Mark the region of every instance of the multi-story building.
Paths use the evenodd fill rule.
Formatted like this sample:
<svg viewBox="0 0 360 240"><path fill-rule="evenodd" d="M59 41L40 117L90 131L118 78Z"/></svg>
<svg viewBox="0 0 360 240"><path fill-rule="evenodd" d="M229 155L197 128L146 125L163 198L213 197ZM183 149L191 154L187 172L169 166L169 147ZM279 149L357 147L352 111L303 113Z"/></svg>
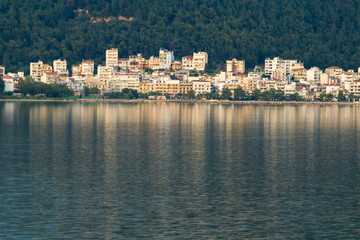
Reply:
<svg viewBox="0 0 360 240"><path fill-rule="evenodd" d="M60 79L59 73L55 72L43 72L42 76L41 77L41 82L49 84L50 83L54 83L59 81Z"/></svg>
<svg viewBox="0 0 360 240"><path fill-rule="evenodd" d="M81 67L81 74L86 75L92 76L94 73L94 61L90 60L86 60L82 62Z"/></svg>
<svg viewBox="0 0 360 240"><path fill-rule="evenodd" d="M200 94L204 94L210 92L211 92L211 83L207 81L192 81L193 87L193 89L196 95Z"/></svg>
<svg viewBox="0 0 360 240"><path fill-rule="evenodd" d="M36 80L37 81L41 81L41 77L43 73L43 65L44 65L42 61L40 60L37 61L39 62L31 62L30 65L30 76Z"/></svg>
<svg viewBox="0 0 360 240"><path fill-rule="evenodd" d="M286 81L286 70L283 68L278 68L276 69L272 72L272 73L271 77L277 80L282 81Z"/></svg>
<svg viewBox="0 0 360 240"><path fill-rule="evenodd" d="M325 73L326 73L330 76L328 77L333 77L338 78L340 76L343 71L344 70L340 68L335 66L330 67L325 69Z"/></svg>
<svg viewBox="0 0 360 240"><path fill-rule="evenodd" d="M307 69L303 68L298 68L300 69L292 69L294 81L297 82L306 82L307 80Z"/></svg>
<svg viewBox="0 0 360 240"><path fill-rule="evenodd" d="M54 61L53 62L53 71L59 73L64 74L68 72L67 69L67 62L68 61L59 59Z"/></svg>
<svg viewBox="0 0 360 240"><path fill-rule="evenodd" d="M5 67L4 66L0 66L0 76L6 75L5 74Z"/></svg>
<svg viewBox="0 0 360 240"><path fill-rule="evenodd" d="M318 84L320 83L320 79L322 72L318 67L314 67L310 68L307 72L307 81L312 84L314 84L312 83Z"/></svg>
<svg viewBox="0 0 360 240"><path fill-rule="evenodd" d="M226 61L226 71L228 72L241 73L245 73L245 60L237 60L235 57L234 59Z"/></svg>
<svg viewBox="0 0 360 240"><path fill-rule="evenodd" d="M342 87L345 91L350 91L351 85L351 84L355 79L355 75L353 71L351 70L346 71L348 72L342 72L340 76L340 83Z"/></svg>
<svg viewBox="0 0 360 240"><path fill-rule="evenodd" d="M13 77L7 76L8 75L4 75L2 76L5 87L4 90L6 92L13 92L14 90L14 81Z"/></svg>
<svg viewBox="0 0 360 240"><path fill-rule="evenodd" d="M114 67L104 66L99 65L98 68L98 76L100 83L104 85L104 90L107 91L109 87L109 83L112 77L114 69L112 68Z"/></svg>
<svg viewBox="0 0 360 240"><path fill-rule="evenodd" d="M320 76L320 83L321 85L325 84L329 84L329 75L326 73L322 73Z"/></svg>
<svg viewBox="0 0 360 240"><path fill-rule="evenodd" d="M182 94L186 94L191 90L193 89L193 84L192 82L184 81L180 81L179 86L179 92Z"/></svg>
<svg viewBox="0 0 360 240"><path fill-rule="evenodd" d="M154 92L154 85L153 81L149 81L149 80L147 81L143 81L139 83L139 92L144 93Z"/></svg>
<svg viewBox="0 0 360 240"><path fill-rule="evenodd" d="M293 82L292 83L285 85L284 90L284 94L286 95L290 95L295 93L296 91L296 84L297 83Z"/></svg>
<svg viewBox="0 0 360 240"><path fill-rule="evenodd" d="M179 70L182 69L182 63L179 61L174 61L173 63L172 61L171 68L175 70Z"/></svg>
<svg viewBox="0 0 360 240"><path fill-rule="evenodd" d="M254 91L257 87L258 89L258 82L261 81L262 77L262 73L260 72L250 72L249 71L248 76L249 81L253 81L250 83L255 85L254 87Z"/></svg>
<svg viewBox="0 0 360 240"><path fill-rule="evenodd" d="M118 50L117 48L114 48L106 50L106 66L109 67L118 67Z"/></svg>
<svg viewBox="0 0 360 240"><path fill-rule="evenodd" d="M360 95L360 80L354 80L350 85L350 93L352 93L356 95Z"/></svg>
<svg viewBox="0 0 360 240"><path fill-rule="evenodd" d="M75 96L80 96L85 85L85 79L68 78L67 81L67 86L73 90Z"/></svg>
<svg viewBox="0 0 360 240"><path fill-rule="evenodd" d="M72 66L71 70L72 76L79 76L81 73L81 65L72 65Z"/></svg>
<svg viewBox="0 0 360 240"><path fill-rule="evenodd" d="M289 80L292 73L291 69L292 71L293 66L297 66L295 65L300 63L299 62L298 60L285 60L281 58L277 57L276 57L273 59L267 58L265 61L265 75L272 76L273 73L278 69L284 69L285 77L286 75L287 80Z"/></svg>
<svg viewBox="0 0 360 240"><path fill-rule="evenodd" d="M118 59L118 64L119 68L123 70L127 70L129 66L128 67L129 59L130 58L122 58Z"/></svg>
<svg viewBox="0 0 360 240"><path fill-rule="evenodd" d="M141 69L140 66L140 61L143 59L141 54L137 54L139 55L133 55L129 56L128 66L129 70L134 71L139 71Z"/></svg>
<svg viewBox="0 0 360 240"><path fill-rule="evenodd" d="M53 72L53 70L52 66L48 64L44 64L43 67L43 72L49 73Z"/></svg>
<svg viewBox="0 0 360 240"><path fill-rule="evenodd" d="M160 49L159 52L159 69L169 69L171 68L171 64L174 60L174 55L173 51L169 51L164 49Z"/></svg>
<svg viewBox="0 0 360 240"><path fill-rule="evenodd" d="M170 96L174 96L176 94L180 92L180 81L178 80L171 80L171 79L166 81L166 93L170 94Z"/></svg>
<svg viewBox="0 0 360 240"><path fill-rule="evenodd" d="M171 80L170 79L166 77L162 77L160 78L156 78L153 80L154 88L154 92L162 92L160 93L165 94L167 91L167 80Z"/></svg>
<svg viewBox="0 0 360 240"><path fill-rule="evenodd" d="M305 65L301 62L297 62L297 63L291 65L291 71L293 71L297 69L305 69L304 66Z"/></svg>
<svg viewBox="0 0 360 240"><path fill-rule="evenodd" d="M160 68L160 59L157 57L151 56L149 59L149 68L153 70L159 70Z"/></svg>
<svg viewBox="0 0 360 240"><path fill-rule="evenodd" d="M182 57L182 69L189 70L193 70L193 56L189 56L191 55Z"/></svg>
<svg viewBox="0 0 360 240"><path fill-rule="evenodd" d="M143 69L149 68L149 60L145 59L146 58L141 58L139 62L140 69L145 70Z"/></svg>
<svg viewBox="0 0 360 240"><path fill-rule="evenodd" d="M238 86L242 87L244 91L248 92L252 92L253 91L258 87L259 77L253 78L255 77L249 77L245 74L241 73L237 73L239 74L234 75L234 79L236 80L237 85L235 88L239 87ZM230 89L229 86L228 88Z"/></svg>
<svg viewBox="0 0 360 240"><path fill-rule="evenodd" d="M114 92L120 92L124 89L127 88L135 90L139 90L140 82L140 78L141 80L140 74L136 73L114 73L114 74L111 78L110 82L109 83L109 91Z"/></svg>
<svg viewBox="0 0 360 240"><path fill-rule="evenodd" d="M204 71L207 63L208 63L208 54L205 52L199 52L197 53L193 53L193 69L197 71Z"/></svg>

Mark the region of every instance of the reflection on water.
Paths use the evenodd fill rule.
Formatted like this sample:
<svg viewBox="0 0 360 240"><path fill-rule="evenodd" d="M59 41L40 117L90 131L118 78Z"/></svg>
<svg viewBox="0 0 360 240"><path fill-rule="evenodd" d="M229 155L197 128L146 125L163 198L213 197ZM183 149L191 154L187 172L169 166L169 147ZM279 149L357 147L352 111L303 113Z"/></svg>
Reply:
<svg viewBox="0 0 360 240"><path fill-rule="evenodd" d="M17 103L0 103L0 209L0 239L46 238L96 239L151 238L188 238L193 239L206 238L296 238L357 238L360 234L360 221L359 152L360 108L356 106L321 106L315 105L269 106L163 103Z"/></svg>

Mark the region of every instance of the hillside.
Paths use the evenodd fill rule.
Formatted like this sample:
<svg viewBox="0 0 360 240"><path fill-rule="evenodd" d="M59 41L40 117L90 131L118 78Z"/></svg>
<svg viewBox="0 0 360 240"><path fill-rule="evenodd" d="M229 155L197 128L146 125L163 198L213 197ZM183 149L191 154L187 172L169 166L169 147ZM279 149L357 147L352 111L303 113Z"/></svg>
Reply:
<svg viewBox="0 0 360 240"><path fill-rule="evenodd" d="M69 65L77 63L84 59L94 59L96 64L104 63L106 48L118 47L120 58L141 52L146 57L157 55L160 47L174 50L176 59L196 51L207 51L209 55L210 67L215 68L217 64L224 63L226 59L232 58L245 59L247 67L252 67L256 64L263 64L265 58L276 56L299 59L305 62L306 67L317 66L323 68L334 64L346 69L360 67L360 16L357 12L360 2L353 0L334 1L314 0L238 0L124 0L57 0L0 0L0 65L5 65L8 71L28 70L30 61L42 60L46 63L59 58L68 59Z"/></svg>

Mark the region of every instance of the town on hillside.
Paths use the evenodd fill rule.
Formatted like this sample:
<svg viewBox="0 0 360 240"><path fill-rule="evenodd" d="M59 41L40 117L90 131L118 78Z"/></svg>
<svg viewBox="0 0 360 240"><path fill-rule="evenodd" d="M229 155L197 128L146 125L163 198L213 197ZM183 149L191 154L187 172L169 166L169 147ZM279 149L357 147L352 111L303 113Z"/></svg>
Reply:
<svg viewBox="0 0 360 240"><path fill-rule="evenodd" d="M117 48L106 50L106 66L97 65L97 74L94 74L95 66L93 60L83 60L81 64L71 66L71 75L68 68L66 60L59 59L54 61L52 66L41 61L30 63L30 76L34 81L48 84L55 83L64 84L73 91L75 95L81 96L85 89L96 89L99 94L119 93L125 89L130 89L143 94L157 93L154 97L161 98L177 98L192 92L196 96L207 96L211 93L221 94L226 91L233 95L237 88L246 94L250 95L256 92L263 93L270 90L280 92L285 96L296 96L302 100L313 101L324 99L335 101L354 100L354 96L360 96L360 67L357 73L353 70L346 70L333 66L327 68L323 71L317 67L306 69L301 61L283 59L278 57L265 59L264 67L255 66L255 68L246 72L244 60L231 59L226 61L226 71L222 71L216 74L207 74L205 70L208 60L208 54L204 52L198 52L191 55L182 57L182 61L175 61L174 52L163 49L159 49L159 56L152 56L148 59L143 58L142 54L132 55L127 58L119 58ZM0 66L0 75L3 79L6 93L17 92L19 84L25 77L23 72L15 73L5 73L5 66Z"/></svg>

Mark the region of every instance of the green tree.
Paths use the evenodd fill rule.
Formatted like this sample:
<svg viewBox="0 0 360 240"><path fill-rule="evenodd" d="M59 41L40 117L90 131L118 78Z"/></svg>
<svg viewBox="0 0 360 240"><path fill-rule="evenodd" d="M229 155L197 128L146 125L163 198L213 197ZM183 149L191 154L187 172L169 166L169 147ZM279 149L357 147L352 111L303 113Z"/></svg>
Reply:
<svg viewBox="0 0 360 240"><path fill-rule="evenodd" d="M0 76L0 93L3 93L5 89L5 84L3 80L2 76Z"/></svg>
<svg viewBox="0 0 360 240"><path fill-rule="evenodd" d="M195 99L195 91L194 90L190 90L187 94L187 98L190 99Z"/></svg>
<svg viewBox="0 0 360 240"><path fill-rule="evenodd" d="M327 100L331 101L334 97L334 95L330 93L328 94L327 95Z"/></svg>
<svg viewBox="0 0 360 240"><path fill-rule="evenodd" d="M90 88L86 86L84 86L82 92L84 95L85 96L89 96L90 94Z"/></svg>
<svg viewBox="0 0 360 240"><path fill-rule="evenodd" d="M92 94L99 94L100 92L100 91L97 87L93 87L89 89L89 93Z"/></svg>
<svg viewBox="0 0 360 240"><path fill-rule="evenodd" d="M222 99L226 99L230 100L232 96L232 94L230 90L226 87L225 86L222 90L221 97Z"/></svg>
<svg viewBox="0 0 360 240"><path fill-rule="evenodd" d="M328 99L327 98L327 94L324 92L323 91L320 95L320 101L327 101Z"/></svg>
<svg viewBox="0 0 360 240"><path fill-rule="evenodd" d="M290 95L290 100L293 101L303 101L304 99L299 95L300 94L296 92Z"/></svg>
<svg viewBox="0 0 360 240"><path fill-rule="evenodd" d="M254 100L259 100L261 96L261 90L259 89L255 89L251 94L251 99Z"/></svg>
<svg viewBox="0 0 360 240"><path fill-rule="evenodd" d="M351 92L348 97L350 102L353 102L356 97L354 93L352 92Z"/></svg>
<svg viewBox="0 0 360 240"><path fill-rule="evenodd" d="M22 93L26 96L27 95L34 95L36 94L35 83L34 79L32 77L28 76L26 76L24 80L20 80L18 84L18 88L20 93Z"/></svg>
<svg viewBox="0 0 360 240"><path fill-rule="evenodd" d="M242 100L247 99L247 95L245 91L243 90L241 86L240 86L234 90L234 100Z"/></svg>
<svg viewBox="0 0 360 240"><path fill-rule="evenodd" d="M340 90L338 94L338 101L341 102L345 101L346 99L344 94L342 90Z"/></svg>

